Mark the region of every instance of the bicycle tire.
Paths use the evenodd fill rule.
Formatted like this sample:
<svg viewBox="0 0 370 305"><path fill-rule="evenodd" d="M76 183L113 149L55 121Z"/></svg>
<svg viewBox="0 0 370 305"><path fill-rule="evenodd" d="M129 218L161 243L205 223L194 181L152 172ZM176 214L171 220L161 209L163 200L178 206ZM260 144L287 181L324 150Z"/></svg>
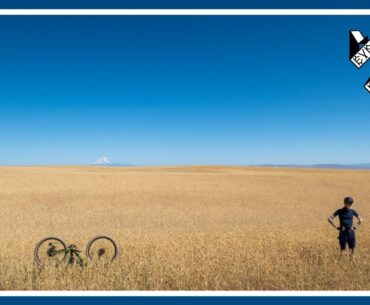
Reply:
<svg viewBox="0 0 370 305"><path fill-rule="evenodd" d="M39 266L43 266L43 264L40 258L39 251L40 248L46 241L55 240L59 242L60 242L63 247L64 250L68 249L67 248L66 243L61 238L53 236L48 236L50 237L46 237L38 242L35 247L34 252L34 256L35 260ZM60 263L62 263L65 259L67 255L67 253L64 253L62 259L60 259Z"/></svg>
<svg viewBox="0 0 370 305"><path fill-rule="evenodd" d="M117 258L118 254L118 246L116 242L111 238L107 236L103 236L97 236L91 239L88 243L86 249L86 255L91 261L93 258L91 251L91 248L92 246L97 240L104 239L108 241L112 244L114 249L114 253L110 261L111 262L115 260Z"/></svg>

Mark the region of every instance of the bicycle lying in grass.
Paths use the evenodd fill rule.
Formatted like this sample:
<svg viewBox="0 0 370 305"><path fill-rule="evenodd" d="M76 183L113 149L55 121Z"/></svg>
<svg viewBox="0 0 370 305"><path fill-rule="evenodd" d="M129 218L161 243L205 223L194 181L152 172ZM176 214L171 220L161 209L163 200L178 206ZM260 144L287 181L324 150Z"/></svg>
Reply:
<svg viewBox="0 0 370 305"><path fill-rule="evenodd" d="M72 244L68 245L59 237L46 237L37 243L34 252L34 256L37 263L40 266L52 265L57 266L66 262L67 266L76 264L82 267L87 265L87 258L90 260L98 260L107 263L109 263L116 259L118 252L118 247L116 243L112 238L105 236L97 236L89 241L86 248L86 259L81 254L81 250L78 249L76 245Z"/></svg>

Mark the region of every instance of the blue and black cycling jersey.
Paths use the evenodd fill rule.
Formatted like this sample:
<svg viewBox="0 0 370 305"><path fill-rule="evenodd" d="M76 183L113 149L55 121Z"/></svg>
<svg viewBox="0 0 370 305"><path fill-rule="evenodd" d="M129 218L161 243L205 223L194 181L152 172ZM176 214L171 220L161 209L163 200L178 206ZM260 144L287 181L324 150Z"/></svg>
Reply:
<svg viewBox="0 0 370 305"><path fill-rule="evenodd" d="M353 224L353 218L354 216L358 217L359 215L356 211L352 209L342 208L334 212L333 216L339 216L340 224L341 227L350 228L352 228Z"/></svg>

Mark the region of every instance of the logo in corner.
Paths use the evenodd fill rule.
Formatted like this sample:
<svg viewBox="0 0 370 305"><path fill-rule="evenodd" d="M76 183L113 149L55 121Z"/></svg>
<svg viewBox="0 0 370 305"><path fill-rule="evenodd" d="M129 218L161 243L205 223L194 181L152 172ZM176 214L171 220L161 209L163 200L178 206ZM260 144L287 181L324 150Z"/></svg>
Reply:
<svg viewBox="0 0 370 305"><path fill-rule="evenodd" d="M368 38L368 36L364 37L362 35L360 31L350 31L350 59L353 64L359 69L369 60L370 56L370 42Z"/></svg>
<svg viewBox="0 0 370 305"><path fill-rule="evenodd" d="M370 58L370 41L367 35L365 38L360 31L351 30L350 32L349 57L350 61L359 69L363 67ZM364 87L370 94L370 78L365 83Z"/></svg>
<svg viewBox="0 0 370 305"><path fill-rule="evenodd" d="M370 93L370 77L365 84L364 86L366 90Z"/></svg>

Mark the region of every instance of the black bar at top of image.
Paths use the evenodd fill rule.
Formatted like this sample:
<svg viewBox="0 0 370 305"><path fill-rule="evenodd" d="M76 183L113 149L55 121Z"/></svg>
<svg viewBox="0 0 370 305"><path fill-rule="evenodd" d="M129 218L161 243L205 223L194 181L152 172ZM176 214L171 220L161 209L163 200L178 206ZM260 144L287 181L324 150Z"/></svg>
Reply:
<svg viewBox="0 0 370 305"><path fill-rule="evenodd" d="M32 0L0 0L0 9L83 9L290 9L361 9L370 8L370 0L211 0L143 0Z"/></svg>

